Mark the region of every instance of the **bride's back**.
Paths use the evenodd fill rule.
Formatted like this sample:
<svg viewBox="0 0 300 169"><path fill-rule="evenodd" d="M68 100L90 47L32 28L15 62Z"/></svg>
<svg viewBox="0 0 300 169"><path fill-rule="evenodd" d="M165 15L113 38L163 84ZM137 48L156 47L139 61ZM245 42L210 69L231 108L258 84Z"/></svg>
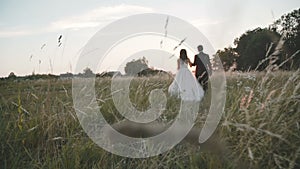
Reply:
<svg viewBox="0 0 300 169"><path fill-rule="evenodd" d="M187 69L188 64L188 60L186 59L187 60L183 60L180 58L177 60L181 68L182 67L186 67Z"/></svg>

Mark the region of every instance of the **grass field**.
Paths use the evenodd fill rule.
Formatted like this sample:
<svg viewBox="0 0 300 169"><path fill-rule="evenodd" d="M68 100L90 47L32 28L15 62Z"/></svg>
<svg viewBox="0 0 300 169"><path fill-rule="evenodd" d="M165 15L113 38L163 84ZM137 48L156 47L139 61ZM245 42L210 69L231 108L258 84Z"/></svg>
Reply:
<svg viewBox="0 0 300 169"><path fill-rule="evenodd" d="M300 71L293 72L247 73L235 73L227 74L227 95L225 111L216 132L228 150L225 159L220 159L217 154L210 152L200 152L198 146L185 143L179 144L171 150L161 155L145 159L133 159L117 156L103 150L90 140L83 130L79 123L73 108L72 95L72 81L55 79L19 81L15 80L0 80L0 168L109 168L205 168L209 169L224 168L244 168L237 163L241 162L248 168L286 168L293 169L300 168ZM171 76L135 78L131 85L130 99L139 110L145 110L149 105L148 98L150 91L156 88L162 88L167 94L167 89L172 80ZM110 85L111 78L98 78L95 83L98 102L105 118L110 124L122 120L122 116L118 114L111 97ZM179 100L168 97L167 109L158 120L164 122L172 122L179 109ZM208 93L201 104L196 126L200 124L205 120L205 116L211 104Z"/></svg>

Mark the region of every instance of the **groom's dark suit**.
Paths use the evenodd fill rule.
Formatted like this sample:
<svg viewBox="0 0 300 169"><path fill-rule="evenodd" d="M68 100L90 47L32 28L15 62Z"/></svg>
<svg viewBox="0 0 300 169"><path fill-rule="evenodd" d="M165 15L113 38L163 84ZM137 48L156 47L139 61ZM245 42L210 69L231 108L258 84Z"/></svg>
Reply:
<svg viewBox="0 0 300 169"><path fill-rule="evenodd" d="M208 83L209 75L211 75L212 70L211 65L209 58L209 55L206 54L202 52L198 53L200 54L195 55L194 60L194 62L190 65L195 66L196 66L196 70L195 75L200 84L202 85L204 90L206 91L208 87Z"/></svg>

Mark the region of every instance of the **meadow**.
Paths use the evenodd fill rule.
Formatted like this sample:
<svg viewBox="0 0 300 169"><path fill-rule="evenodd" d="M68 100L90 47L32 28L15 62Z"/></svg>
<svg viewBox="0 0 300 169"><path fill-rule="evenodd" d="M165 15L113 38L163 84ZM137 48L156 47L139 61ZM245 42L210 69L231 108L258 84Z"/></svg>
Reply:
<svg viewBox="0 0 300 169"><path fill-rule="evenodd" d="M0 81L0 168L75 168L189 168L197 168L210 169L223 168L227 169L236 168L264 168L293 169L300 168L300 71L289 72L277 71L275 72L262 72L258 73L252 72L244 73L234 72L226 74L227 84L226 104L221 122L215 132L227 151L222 159L218 154L208 151L202 152L200 146L187 143L179 144L169 151L158 156L144 159L134 159L117 156L110 153L97 146L85 133L79 123L72 103L72 79L22 80L16 80L8 79ZM167 89L172 81L172 76L153 76L151 77L138 77L133 80L130 87L130 99L139 110L145 110L149 105L148 97L152 89L161 88L167 95ZM123 119L114 106L110 90L111 78L97 78L95 86L99 105L102 113L107 121L112 124ZM178 112L180 100L168 96L167 108L157 121L171 123ZM209 91L201 103L196 125L201 126L211 105Z"/></svg>

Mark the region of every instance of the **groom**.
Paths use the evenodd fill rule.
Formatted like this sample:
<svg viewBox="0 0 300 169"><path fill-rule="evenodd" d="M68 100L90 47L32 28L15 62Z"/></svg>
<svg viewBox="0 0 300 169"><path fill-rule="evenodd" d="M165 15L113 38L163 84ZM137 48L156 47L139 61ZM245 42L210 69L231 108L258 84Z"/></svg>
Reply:
<svg viewBox="0 0 300 169"><path fill-rule="evenodd" d="M200 45L196 48L198 48L199 54L195 55L193 64L190 61L190 66L196 66L196 70L195 75L198 81L202 86L205 92L208 88L208 81L209 77L212 73L212 67L209 59L209 55L203 52L203 47L204 46Z"/></svg>

